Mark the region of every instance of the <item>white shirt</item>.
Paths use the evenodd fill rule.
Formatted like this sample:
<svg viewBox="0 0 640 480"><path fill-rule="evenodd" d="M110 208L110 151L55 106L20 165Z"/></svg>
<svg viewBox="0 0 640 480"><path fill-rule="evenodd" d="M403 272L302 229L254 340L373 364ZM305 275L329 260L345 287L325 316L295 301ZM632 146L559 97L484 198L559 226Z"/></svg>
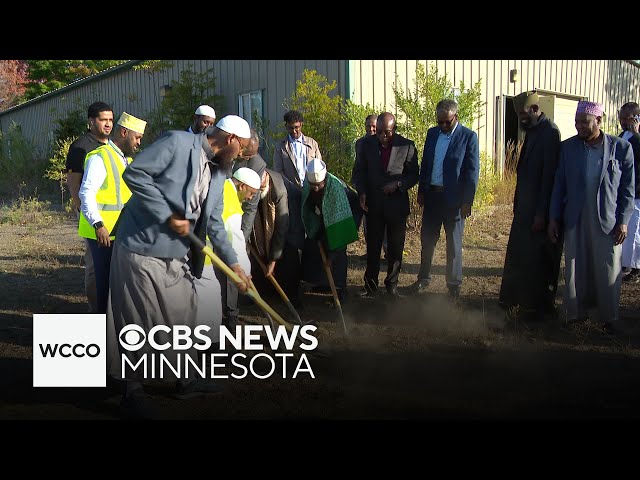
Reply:
<svg viewBox="0 0 640 480"><path fill-rule="evenodd" d="M81 203L81 210L91 226L98 222L103 220L98 209L96 198L97 193L107 177L107 172L105 168L103 159L100 155L94 154L88 158L86 162L82 181L79 192L79 196ZM126 157L118 147L109 139L108 144L114 148L118 155L122 163L126 168L128 164Z"/></svg>

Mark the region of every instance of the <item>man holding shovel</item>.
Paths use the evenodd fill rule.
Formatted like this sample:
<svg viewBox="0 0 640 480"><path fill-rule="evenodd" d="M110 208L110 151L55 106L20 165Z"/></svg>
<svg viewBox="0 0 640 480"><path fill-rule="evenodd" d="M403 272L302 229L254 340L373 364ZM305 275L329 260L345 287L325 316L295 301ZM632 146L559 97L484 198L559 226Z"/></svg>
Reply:
<svg viewBox="0 0 640 480"><path fill-rule="evenodd" d="M306 177L302 192L302 221L307 235L307 239L321 244L321 257L328 256L322 259L326 267L326 259L331 265L331 276L337 290L337 295L340 301L344 301L346 294L347 263L346 258L346 246L358 239L357 229L346 190L346 185L337 177L327 172L326 164L321 159L314 159L307 164L306 171Z"/></svg>
<svg viewBox="0 0 640 480"><path fill-rule="evenodd" d="M134 365L147 350L127 351L120 346L118 335L125 326L135 323L146 332L159 323L167 326L186 325L195 328L198 301L194 280L202 275L205 254L193 247L188 260L190 243L187 237L191 230L202 240L208 235L218 254L240 278L237 287L244 294L251 281L240 265L228 239L221 216L223 207L223 188L228 166L246 148L250 134L249 126L245 120L235 115L228 115L198 135L183 131L169 131L139 154L122 176L133 194L121 216L111 263L110 296L107 312L107 362L109 375L121 380L121 354L125 354ZM136 371L127 376L125 394L121 406L134 416L151 417L142 386L142 380ZM222 391L220 385L196 380L178 379L178 398ZM169 335L164 338L158 338L159 342L171 342ZM170 355L177 353L170 349L163 352Z"/></svg>

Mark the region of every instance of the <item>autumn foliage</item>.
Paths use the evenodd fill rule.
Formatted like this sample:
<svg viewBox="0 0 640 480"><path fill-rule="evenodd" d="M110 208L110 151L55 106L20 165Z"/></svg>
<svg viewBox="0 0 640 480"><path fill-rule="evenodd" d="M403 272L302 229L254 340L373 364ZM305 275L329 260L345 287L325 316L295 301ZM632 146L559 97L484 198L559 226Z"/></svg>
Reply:
<svg viewBox="0 0 640 480"><path fill-rule="evenodd" d="M0 60L0 111L5 110L14 106L19 103L26 90L26 62L19 60Z"/></svg>

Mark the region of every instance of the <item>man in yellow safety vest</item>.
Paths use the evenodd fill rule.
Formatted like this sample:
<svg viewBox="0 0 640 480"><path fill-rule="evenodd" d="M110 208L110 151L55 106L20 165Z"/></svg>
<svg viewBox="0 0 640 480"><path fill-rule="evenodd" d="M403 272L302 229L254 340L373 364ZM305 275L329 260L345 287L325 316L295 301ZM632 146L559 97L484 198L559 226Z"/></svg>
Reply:
<svg viewBox="0 0 640 480"><path fill-rule="evenodd" d="M88 153L86 157L83 178L79 192L81 203L81 212L78 229L78 235L87 239L95 267L97 302L97 313L106 313L109 285L109 277L112 249L113 229L124 206L132 195L126 183L122 181L122 174L132 160L131 156L137 151L144 133L146 122L127 113L123 112L107 144L103 145Z"/></svg>

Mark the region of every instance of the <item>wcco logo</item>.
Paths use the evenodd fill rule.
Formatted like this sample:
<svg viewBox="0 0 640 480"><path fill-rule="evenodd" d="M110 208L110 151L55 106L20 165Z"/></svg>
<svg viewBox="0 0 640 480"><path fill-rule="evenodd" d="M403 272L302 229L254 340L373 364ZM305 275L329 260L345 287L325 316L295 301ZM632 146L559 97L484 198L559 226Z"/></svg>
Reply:
<svg viewBox="0 0 640 480"><path fill-rule="evenodd" d="M106 314L33 314L33 387L106 387Z"/></svg>

